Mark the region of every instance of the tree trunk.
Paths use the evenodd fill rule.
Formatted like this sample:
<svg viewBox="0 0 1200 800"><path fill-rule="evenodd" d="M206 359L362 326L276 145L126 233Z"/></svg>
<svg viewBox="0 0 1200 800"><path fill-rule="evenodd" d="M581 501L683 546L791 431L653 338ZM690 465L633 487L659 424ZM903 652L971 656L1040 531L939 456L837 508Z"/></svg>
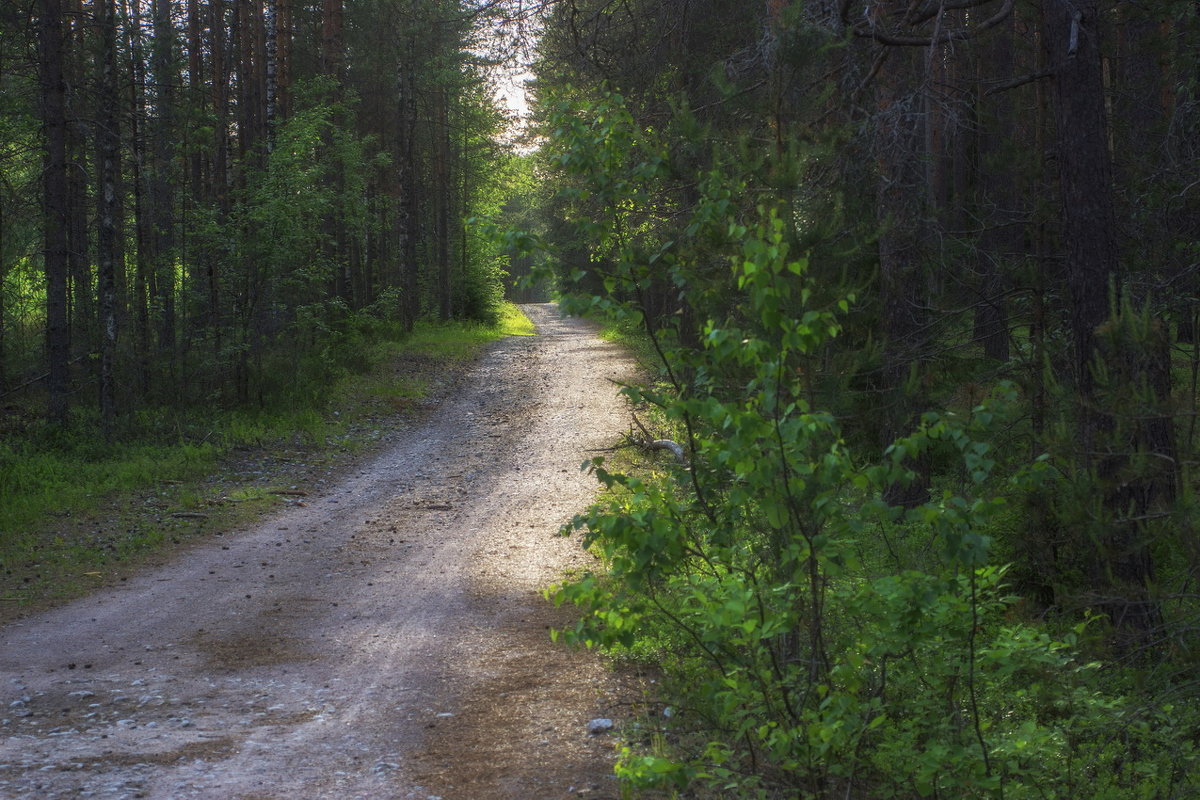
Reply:
<svg viewBox="0 0 1200 800"><path fill-rule="evenodd" d="M434 259L437 272L437 291L440 319L447 320L452 317L452 265L450 239L450 195L451 191L449 169L450 134L447 124L447 107L446 91L444 87L434 89L434 173L433 198L435 219L434 244Z"/></svg>
<svg viewBox="0 0 1200 800"><path fill-rule="evenodd" d="M878 246L880 281L880 330L883 343L881 386L884 405L884 445L912 430L922 406L919 370L928 338L926 263L929 232L927 165L927 115L923 113L925 95L921 88L920 52L913 48L891 48L875 82L876 114L874 140L877 169L876 211L880 227ZM908 465L918 476L910 485L892 485L887 498L890 503L911 507L928 500L928 466L915 462ZM902 14L905 2L880 3L880 14Z"/></svg>
<svg viewBox="0 0 1200 800"><path fill-rule="evenodd" d="M415 141L417 120L415 90L411 68L402 62L398 69L397 84L398 133L397 150L398 209L397 214L398 256L401 260L401 316L405 330L411 332L421 312L419 285L418 245L420 237L420 177L417 166Z"/></svg>
<svg viewBox="0 0 1200 800"><path fill-rule="evenodd" d="M227 53L229 39L226 35L226 0L208 0L211 103L216 124L214 134L212 165L208 195L215 206L215 214L219 225L227 224L230 207L229 198L229 107L227 89L230 78L227 68L231 61ZM221 284L217 258L210 258L206 264L207 311L214 361L218 366L217 380L222 379L220 373L223 355L223 325L221 309Z"/></svg>
<svg viewBox="0 0 1200 800"><path fill-rule="evenodd" d="M46 332L48 375L48 417L53 424L66 425L69 414L68 219L66 83L64 73L64 10L62 0L41 0L39 27L39 59L43 122L46 145L42 177L44 241L44 268L46 279Z"/></svg>
<svg viewBox="0 0 1200 800"><path fill-rule="evenodd" d="M175 299L176 294L174 197L172 169L175 145L175 101L174 80L175 33L171 19L171 0L153 0L153 31L151 68L155 93L156 116L150 133L153 161L149 190L153 221L154 257L151 283L156 324L157 354L169 384L174 390L176 338Z"/></svg>
<svg viewBox="0 0 1200 800"><path fill-rule="evenodd" d="M265 96L265 124L266 134L265 145L268 154L273 148L278 116L278 50L279 36L277 5L276 0L265 0Z"/></svg>
<svg viewBox="0 0 1200 800"><path fill-rule="evenodd" d="M146 106L146 76L140 0L129 0L124 15L127 21L127 41L133 79L130 85L132 113L130 117L131 151L131 172L134 196L134 225L136 248L134 287L132 295L135 319L138 390L144 396L151 390L150 364L151 336L150 290L154 239L150 215L146 212L147 184L145 133L147 115Z"/></svg>
<svg viewBox="0 0 1200 800"><path fill-rule="evenodd" d="M292 53L292 0L275 0L276 12L277 40L277 71L278 113L281 120L291 117Z"/></svg>
<svg viewBox="0 0 1200 800"><path fill-rule="evenodd" d="M326 152L332 156L329 177L336 200L325 220L329 260L335 265L332 290L334 294L353 306L353 289L346 243L347 237L344 215L341 210L345 188L344 165L339 154L335 155L334 132L330 130L326 142ZM343 0L322 0L322 33L321 52L323 73L332 80L334 88L334 101L339 104L344 98L345 69L343 30ZM346 126L340 107L333 117L333 126L343 131Z"/></svg>
<svg viewBox="0 0 1200 800"><path fill-rule="evenodd" d="M188 30L187 58L188 66L189 94L188 102L191 107L202 108L205 70L203 62L202 27L202 11L200 7L200 0L187 0L186 10ZM207 161L198 143L192 146L187 157L191 199L197 204L205 202L208 185L204 178Z"/></svg>
<svg viewBox="0 0 1200 800"><path fill-rule="evenodd" d="M232 62L227 53L231 37L225 36L226 0L209 0L209 50L211 57L211 101L214 115L216 120L211 193L222 220L229 210L229 166L230 144L228 131L229 125L229 107L228 86L232 78L228 66ZM210 313L216 314L215 293L211 299ZM210 274L210 290L215 291L215 274Z"/></svg>
<svg viewBox="0 0 1200 800"><path fill-rule="evenodd" d="M121 215L120 169L119 165L120 149L116 63L116 39L115 0L101 0L99 6L100 48L98 57L99 95L97 127L97 253L100 330L100 372L99 403L102 429L106 437L112 437L116 415L115 388L115 366L117 349L116 278L119 248L119 222Z"/></svg>
<svg viewBox="0 0 1200 800"><path fill-rule="evenodd" d="M1016 16L1011 16L982 44L977 64L976 88L977 136L979 171L974 202L977 218L983 225L977 247L978 296L975 300L974 337L982 346L985 357L1002 362L1009 359L1008 318L1004 294L1009 282L1006 267L1019 257L1024 249L1021 224L1018 214L1018 194L1012 168L1007 161L1014 148L1013 102L1009 91L1002 91L990 97L986 96L986 87L993 82L1006 83L1014 77L1013 33Z"/></svg>
<svg viewBox="0 0 1200 800"><path fill-rule="evenodd" d="M343 0L322 0L322 72L335 80L340 87L342 83L344 66L343 41Z"/></svg>
<svg viewBox="0 0 1200 800"><path fill-rule="evenodd" d="M1130 512L1130 496L1148 496L1152 490L1129 473L1131 453L1139 448L1138 436L1117 426L1112 409L1101 404L1094 367L1103 364L1105 371L1137 382L1124 362L1136 348L1125 323L1104 325L1110 318L1110 287L1117 291L1118 262L1113 187L1100 43L1102 19L1099 0L1047 0L1044 6L1045 44L1055 83L1054 111L1064 247L1065 278L1071 303L1071 329L1080 468L1093 471L1099 483L1106 520L1100 542L1082 542L1082 547L1094 546L1093 582L1100 594L1100 604L1125 636L1142 639L1158 624L1159 612L1149 593L1155 571L1142 526ZM1101 350L1098 332L1105 325L1105 346Z"/></svg>
<svg viewBox="0 0 1200 800"><path fill-rule="evenodd" d="M238 137L243 166L247 168L264 166L260 144L263 138L265 119L264 109L265 99L265 38L261 0L235 0L236 13L233 34L236 42L238 71Z"/></svg>
<svg viewBox="0 0 1200 800"><path fill-rule="evenodd" d="M86 205L87 185L87 127L92 123L72 107L67 122L67 207L68 229L67 233L71 348L78 355L93 351L96 315L89 255ZM83 56L86 50L83 7L80 0L69 0L65 45L64 74L68 87L78 87L84 84Z"/></svg>
<svg viewBox="0 0 1200 800"><path fill-rule="evenodd" d="M1096 430L1105 424L1101 416L1089 411L1093 382L1090 365L1095 353L1095 329L1109 317L1109 288L1117 272L1117 244L1102 68L1099 41L1101 20L1098 0L1047 0L1044 11L1049 64L1055 75L1054 113L1062 213L1066 281L1071 304L1071 329L1074 356L1073 375L1083 412L1081 431L1085 460L1090 452Z"/></svg>

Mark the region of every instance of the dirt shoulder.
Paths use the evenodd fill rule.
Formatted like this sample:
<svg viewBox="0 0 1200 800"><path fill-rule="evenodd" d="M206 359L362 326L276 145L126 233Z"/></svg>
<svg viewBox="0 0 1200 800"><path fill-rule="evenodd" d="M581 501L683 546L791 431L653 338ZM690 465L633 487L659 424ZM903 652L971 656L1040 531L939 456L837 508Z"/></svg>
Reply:
<svg viewBox="0 0 1200 800"><path fill-rule="evenodd" d="M546 629L565 620L538 592L567 569L587 565L577 541L556 537L557 527L589 502L595 486L577 465L622 429L625 420L614 382L629 377L632 366L619 350L596 339L585 322L559 319L552 306L527 306L541 334L496 342L458 391L426 422L398 434L386 449L336 484L304 487L307 504L290 507L250 530L197 546L173 562L67 606L13 623L0 632L0 797L191 798L503 798L618 797L611 775L612 742L586 733L590 718L619 716L629 694L595 658L550 644Z"/></svg>

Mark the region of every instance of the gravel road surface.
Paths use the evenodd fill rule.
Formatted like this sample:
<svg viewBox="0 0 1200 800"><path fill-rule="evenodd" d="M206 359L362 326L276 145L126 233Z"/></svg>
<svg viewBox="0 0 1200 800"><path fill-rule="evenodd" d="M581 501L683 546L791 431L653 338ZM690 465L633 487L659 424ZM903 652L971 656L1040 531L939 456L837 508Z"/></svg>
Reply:
<svg viewBox="0 0 1200 800"><path fill-rule="evenodd" d="M540 589L588 559L576 540L554 536L558 527L586 505L595 492L594 479L578 470L588 451L612 441L628 421L614 382L632 377L632 365L620 350L597 339L587 322L560 318L551 305L525 306L540 335L508 338L493 345L466 380L427 421L394 435L394 443L332 488L313 488L255 529L223 535L116 587L0 629L0 798L210 798L223 800L401 798L460 800L617 797L610 735L588 735L589 719L620 716L627 693L595 657L551 644L546 629L567 619L541 599Z"/></svg>

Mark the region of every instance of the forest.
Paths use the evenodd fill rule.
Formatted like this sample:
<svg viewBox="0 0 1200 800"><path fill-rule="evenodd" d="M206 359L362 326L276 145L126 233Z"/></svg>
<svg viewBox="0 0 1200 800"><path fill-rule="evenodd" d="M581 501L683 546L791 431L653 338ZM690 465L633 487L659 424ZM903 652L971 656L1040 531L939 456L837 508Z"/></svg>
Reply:
<svg viewBox="0 0 1200 800"><path fill-rule="evenodd" d="M624 390L637 423L624 444L586 464L603 488L600 501L566 528L601 558L604 568L550 587L549 598L582 609L578 624L556 635L660 672L672 713L624 741L617 772L626 788L649 796L779 798L1189 798L1200 783L1200 514L1194 505L1200 353L1200 4L1183 0L503 0L89 0L5 3L0 28L0 388L7 438L82 425L112 439L133 435L152 409L261 403L285 382L319 383L377 337L403 337L420 319L493 318L502 298L552 293L568 312L596 317L646 357L647 380ZM495 70L526 63L533 112L519 140L491 88ZM19 446L0 442L0 477L20 467Z"/></svg>
<svg viewBox="0 0 1200 800"><path fill-rule="evenodd" d="M36 383L51 420L64 425L73 412L112 432L140 410L154 405L251 403L348 358L383 326L410 330L419 317L489 319L500 298L499 261L462 222L496 207L509 162L498 140L504 118L487 84L489 9L442 2L301 3L228 0L74 2L5 3L0 25L3 145L0 167L0 396L12 399Z"/></svg>

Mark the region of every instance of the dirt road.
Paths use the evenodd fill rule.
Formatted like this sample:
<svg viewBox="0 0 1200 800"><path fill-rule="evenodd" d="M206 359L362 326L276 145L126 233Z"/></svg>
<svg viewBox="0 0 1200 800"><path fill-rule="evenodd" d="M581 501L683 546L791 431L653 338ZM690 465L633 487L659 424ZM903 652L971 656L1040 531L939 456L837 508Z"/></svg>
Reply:
<svg viewBox="0 0 1200 800"><path fill-rule="evenodd" d="M395 444L333 489L309 495L256 529L217 538L167 566L47 614L23 620L0 631L0 798L211 798L215 799L430 798L461 800L616 797L610 737L588 735L588 720L619 715L614 682L594 658L550 644L546 628L564 619L540 598L539 590L585 558L577 542L554 536L558 526L584 507L594 491L594 480L577 469L588 449L612 440L626 422L613 381L630 377L631 365L617 349L596 339L584 322L560 319L552 306L526 306L540 333L495 344L468 379L427 422L396 435Z"/></svg>

